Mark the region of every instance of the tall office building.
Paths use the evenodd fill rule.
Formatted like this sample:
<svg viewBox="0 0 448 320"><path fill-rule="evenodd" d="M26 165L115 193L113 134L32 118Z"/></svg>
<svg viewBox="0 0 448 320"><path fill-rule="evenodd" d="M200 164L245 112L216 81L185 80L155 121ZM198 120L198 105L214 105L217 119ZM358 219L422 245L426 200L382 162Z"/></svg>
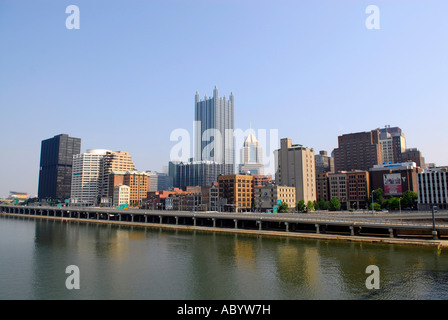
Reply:
<svg viewBox="0 0 448 320"><path fill-rule="evenodd" d="M89 149L86 153L78 154L73 156L73 162L71 192L70 201L72 205L81 206L90 206L98 204L98 197L101 187L101 183L102 161L109 150L99 149Z"/></svg>
<svg viewBox="0 0 448 320"><path fill-rule="evenodd" d="M239 166L239 172L242 173L250 172L252 174L263 175L264 171L264 166L262 156L262 149L258 142L253 133L250 133L247 137L241 149L241 162Z"/></svg>
<svg viewBox="0 0 448 320"><path fill-rule="evenodd" d="M66 134L60 134L41 142L41 152L39 178L38 195L39 199L66 199L70 198L71 190L72 166L73 162L73 155L79 154L81 149L81 139L70 137Z"/></svg>
<svg viewBox="0 0 448 320"><path fill-rule="evenodd" d="M194 144L194 161L211 161L226 164L226 174L233 174L235 161L234 146L234 97L232 92L228 101L225 96L221 98L218 95L218 90L215 85L212 97L208 99L206 95L202 101L196 91L195 100Z"/></svg>
<svg viewBox="0 0 448 320"><path fill-rule="evenodd" d="M394 127L386 126L385 128L379 129L380 133L380 142L382 153L382 161L385 163L399 163L401 160L401 154L405 152L406 148L406 140L404 135L402 131L399 127Z"/></svg>
<svg viewBox="0 0 448 320"><path fill-rule="evenodd" d="M334 149L334 156L335 172L342 171L364 170L368 170L374 166L383 163L380 142L380 133L378 129L368 132L363 132L347 134L338 137L338 148Z"/></svg>
<svg viewBox="0 0 448 320"><path fill-rule="evenodd" d="M277 185L296 187L296 201L304 200L306 202L316 200L315 160L314 150L298 144L293 145L291 139L285 138L280 141L280 149L275 151L276 154L277 168L275 179Z"/></svg>

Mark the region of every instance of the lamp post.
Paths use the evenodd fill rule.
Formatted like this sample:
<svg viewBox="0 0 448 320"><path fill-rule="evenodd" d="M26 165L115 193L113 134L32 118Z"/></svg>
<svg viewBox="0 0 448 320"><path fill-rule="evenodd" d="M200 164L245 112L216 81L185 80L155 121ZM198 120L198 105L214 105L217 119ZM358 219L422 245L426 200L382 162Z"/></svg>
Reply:
<svg viewBox="0 0 448 320"><path fill-rule="evenodd" d="M433 235L433 239L436 240L437 238L437 233L435 225L435 218L434 207L436 206L432 205L432 213L433 229L432 233Z"/></svg>

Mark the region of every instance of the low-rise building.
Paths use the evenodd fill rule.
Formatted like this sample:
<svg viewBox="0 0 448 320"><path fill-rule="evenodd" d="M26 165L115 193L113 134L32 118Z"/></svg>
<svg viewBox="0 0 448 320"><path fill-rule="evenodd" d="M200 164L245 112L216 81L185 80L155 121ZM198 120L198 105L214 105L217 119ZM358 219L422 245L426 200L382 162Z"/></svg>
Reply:
<svg viewBox="0 0 448 320"><path fill-rule="evenodd" d="M417 175L423 171L423 169L417 166L416 162L406 162L404 163L375 165L374 167L370 169L371 189L374 190L380 188L384 190L385 196L390 197L398 197L408 190L418 193L417 182Z"/></svg>
<svg viewBox="0 0 448 320"><path fill-rule="evenodd" d="M146 201L147 195L150 189L150 177L148 173L134 170L130 170L128 171L112 171L108 180L110 185L109 190L120 184L126 185L130 187L130 193L129 206L136 207L141 207L144 203Z"/></svg>
<svg viewBox="0 0 448 320"><path fill-rule="evenodd" d="M296 205L296 192L295 187L272 185L266 185L268 186L255 187L255 209L260 212L265 212L269 210L273 210L274 206L278 205L279 202L283 202L287 204L289 209L294 209Z"/></svg>
<svg viewBox="0 0 448 320"><path fill-rule="evenodd" d="M344 171L336 173L330 173L328 176L329 196L326 201L336 198L339 200L343 209L367 209L368 203L368 199L370 192L370 176L368 171L358 170L352 171ZM325 179L324 175L320 175L320 184L322 187L326 184L321 181Z"/></svg>
<svg viewBox="0 0 448 320"><path fill-rule="evenodd" d="M120 184L121 185L114 186L113 199L113 205L116 206L129 205L130 201L130 187L126 185Z"/></svg>
<svg viewBox="0 0 448 320"><path fill-rule="evenodd" d="M349 208L356 209L368 209L368 200L370 192L370 176L368 171L355 170L357 171L353 171L347 172L347 197Z"/></svg>
<svg viewBox="0 0 448 320"><path fill-rule="evenodd" d="M235 174L231 175L221 175L218 177L219 193L219 199L225 199L226 203L223 207L223 211L234 212L247 212L252 210L253 204L253 176L244 174Z"/></svg>
<svg viewBox="0 0 448 320"><path fill-rule="evenodd" d="M448 173L446 168L435 168L431 169L427 169L422 172L418 174L418 210L432 210L432 206L435 206L439 209L448 209Z"/></svg>
<svg viewBox="0 0 448 320"><path fill-rule="evenodd" d="M338 199L342 206L346 208L347 206L347 176L346 171L341 171L343 172L333 173L329 175L329 186L330 194L329 199L336 198Z"/></svg>
<svg viewBox="0 0 448 320"><path fill-rule="evenodd" d="M219 186L217 182L215 182L210 186L201 187L202 200L201 205L202 211L219 211Z"/></svg>
<svg viewBox="0 0 448 320"><path fill-rule="evenodd" d="M318 202L322 200L325 201L329 201L330 199L330 189L329 180L330 172L326 172L322 173L317 173L316 176L316 201Z"/></svg>

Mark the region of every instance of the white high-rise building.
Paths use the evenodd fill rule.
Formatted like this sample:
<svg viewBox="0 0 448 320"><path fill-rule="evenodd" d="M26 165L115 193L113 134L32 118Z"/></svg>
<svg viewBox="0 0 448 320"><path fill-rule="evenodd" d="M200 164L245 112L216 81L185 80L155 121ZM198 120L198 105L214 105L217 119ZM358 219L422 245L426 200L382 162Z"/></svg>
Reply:
<svg viewBox="0 0 448 320"><path fill-rule="evenodd" d="M87 206L95 205L98 201L98 197L101 186L101 181L102 161L109 150L101 149L89 149L86 153L78 154L73 156L72 178L71 187L71 194L70 201L72 205Z"/></svg>
<svg viewBox="0 0 448 320"><path fill-rule="evenodd" d="M239 168L240 173L250 172L250 174L264 174L264 165L262 157L262 149L252 131L247 137L241 149L241 156Z"/></svg>

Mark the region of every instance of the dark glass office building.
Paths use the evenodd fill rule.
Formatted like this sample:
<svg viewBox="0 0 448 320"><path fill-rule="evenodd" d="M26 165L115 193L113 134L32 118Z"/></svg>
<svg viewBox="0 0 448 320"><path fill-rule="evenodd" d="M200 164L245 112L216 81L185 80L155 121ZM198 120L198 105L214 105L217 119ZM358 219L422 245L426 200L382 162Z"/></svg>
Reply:
<svg viewBox="0 0 448 320"><path fill-rule="evenodd" d="M38 195L39 199L70 199L73 155L81 153L81 139L69 137L67 134L61 134L49 139L41 141L41 152L39 178Z"/></svg>

